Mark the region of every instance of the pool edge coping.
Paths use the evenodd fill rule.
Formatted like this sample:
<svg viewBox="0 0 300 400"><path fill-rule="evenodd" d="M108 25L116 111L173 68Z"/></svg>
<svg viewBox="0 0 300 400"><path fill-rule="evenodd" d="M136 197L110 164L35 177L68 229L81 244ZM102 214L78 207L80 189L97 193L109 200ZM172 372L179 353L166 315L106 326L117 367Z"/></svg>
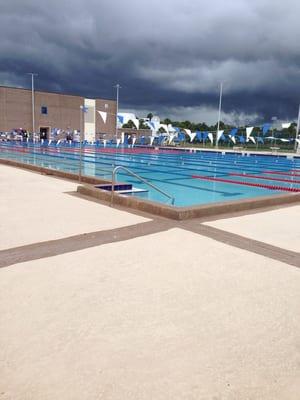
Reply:
<svg viewBox="0 0 300 400"><path fill-rule="evenodd" d="M170 219L177 220L186 220L206 217L210 217L235 212L247 211L275 206L300 202L300 193L284 194L266 196L256 199L247 199L216 203L207 205L198 205L187 207L179 207L153 202L149 200L136 198L136 197L120 195L116 193L114 195L114 205L122 206L127 208L149 213ZM83 195L101 200L110 204L111 197L111 193L106 191L102 191L89 184L79 185L76 191Z"/></svg>

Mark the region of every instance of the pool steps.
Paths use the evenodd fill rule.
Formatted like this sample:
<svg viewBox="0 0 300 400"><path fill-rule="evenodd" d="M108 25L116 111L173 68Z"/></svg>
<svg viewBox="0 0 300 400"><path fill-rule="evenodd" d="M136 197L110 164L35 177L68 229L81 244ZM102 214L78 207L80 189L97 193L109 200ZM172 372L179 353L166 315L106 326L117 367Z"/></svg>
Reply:
<svg viewBox="0 0 300 400"><path fill-rule="evenodd" d="M131 184L115 184L114 187L114 191L118 193L119 194L132 194L145 193L149 191L150 190L144 189L136 188ZM110 184L103 184L99 185L96 185L95 188L102 190L108 191L112 191L112 185Z"/></svg>

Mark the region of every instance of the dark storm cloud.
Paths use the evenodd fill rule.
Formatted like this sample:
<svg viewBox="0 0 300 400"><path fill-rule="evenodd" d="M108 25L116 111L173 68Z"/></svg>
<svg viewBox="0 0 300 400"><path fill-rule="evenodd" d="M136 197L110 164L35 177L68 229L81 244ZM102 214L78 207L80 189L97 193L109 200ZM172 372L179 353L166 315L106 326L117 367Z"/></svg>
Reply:
<svg viewBox="0 0 300 400"><path fill-rule="evenodd" d="M186 109L194 119L205 119L205 112L216 107L219 81L224 81L224 110L227 115L241 113L268 118L275 115L281 118L295 117L299 100L300 78L300 25L298 21L300 6L298 0L226 0L203 1L155 0L149 2L144 0L110 1L94 0L76 1L12 0L8 2L0 0L1 9L0 20L0 83L13 85L28 86L29 78L25 72L38 72L37 87L41 89L71 92L89 96L114 97L112 85L119 81L123 87L121 98L123 107L137 109L154 110L178 114L184 119ZM206 111L200 115L199 107Z"/></svg>

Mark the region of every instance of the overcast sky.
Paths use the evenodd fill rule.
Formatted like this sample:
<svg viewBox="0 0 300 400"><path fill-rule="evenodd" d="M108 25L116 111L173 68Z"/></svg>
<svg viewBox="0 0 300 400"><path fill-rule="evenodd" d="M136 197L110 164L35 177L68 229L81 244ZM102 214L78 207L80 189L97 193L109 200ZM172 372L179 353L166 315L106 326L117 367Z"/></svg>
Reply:
<svg viewBox="0 0 300 400"><path fill-rule="evenodd" d="M266 121L275 116L287 120L296 117L300 100L300 0L150 0L8 0L0 0L0 84L30 87L30 79L26 72L37 71L36 88L80 94L84 96L114 98L113 84L121 83L120 106L122 110L135 110L140 118L144 112L154 112L166 117L212 122L217 121L218 93L220 81L224 81L223 118L233 121L247 120L254 121Z"/></svg>

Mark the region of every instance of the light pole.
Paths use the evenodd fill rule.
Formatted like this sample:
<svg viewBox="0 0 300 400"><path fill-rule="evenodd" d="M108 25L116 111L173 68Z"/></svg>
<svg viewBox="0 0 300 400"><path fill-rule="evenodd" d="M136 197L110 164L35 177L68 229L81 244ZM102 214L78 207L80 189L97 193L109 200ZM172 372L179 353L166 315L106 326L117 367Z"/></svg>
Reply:
<svg viewBox="0 0 300 400"><path fill-rule="evenodd" d="M117 140L118 126L118 117L119 101L119 89L121 89L121 88L120 84L117 84L113 87L115 87L117 91L116 102L116 127L115 132L116 138Z"/></svg>
<svg viewBox="0 0 300 400"><path fill-rule="evenodd" d="M218 135L220 127L221 112L222 102L223 86L223 82L221 82L220 85L220 89L219 104L218 119L217 130L216 143L216 147L218 147Z"/></svg>
<svg viewBox="0 0 300 400"><path fill-rule="evenodd" d="M300 126L300 104L299 106L298 117L296 130L295 141L294 150L297 151L297 146L298 148L300 147L299 144L298 144L296 139L298 139L298 135Z"/></svg>
<svg viewBox="0 0 300 400"><path fill-rule="evenodd" d="M38 75L37 73L31 73L33 72L27 74L30 75L31 75L31 89L32 107L32 132L34 136L35 130L35 109L34 92L34 77Z"/></svg>
<svg viewBox="0 0 300 400"><path fill-rule="evenodd" d="M85 105L80 105L80 143L79 160L79 182L81 182L82 178L82 148L83 136L83 132L82 125L83 125L84 127L84 123L82 124L82 115L86 112L87 112L87 107L83 106ZM83 121L84 122L84 119Z"/></svg>

